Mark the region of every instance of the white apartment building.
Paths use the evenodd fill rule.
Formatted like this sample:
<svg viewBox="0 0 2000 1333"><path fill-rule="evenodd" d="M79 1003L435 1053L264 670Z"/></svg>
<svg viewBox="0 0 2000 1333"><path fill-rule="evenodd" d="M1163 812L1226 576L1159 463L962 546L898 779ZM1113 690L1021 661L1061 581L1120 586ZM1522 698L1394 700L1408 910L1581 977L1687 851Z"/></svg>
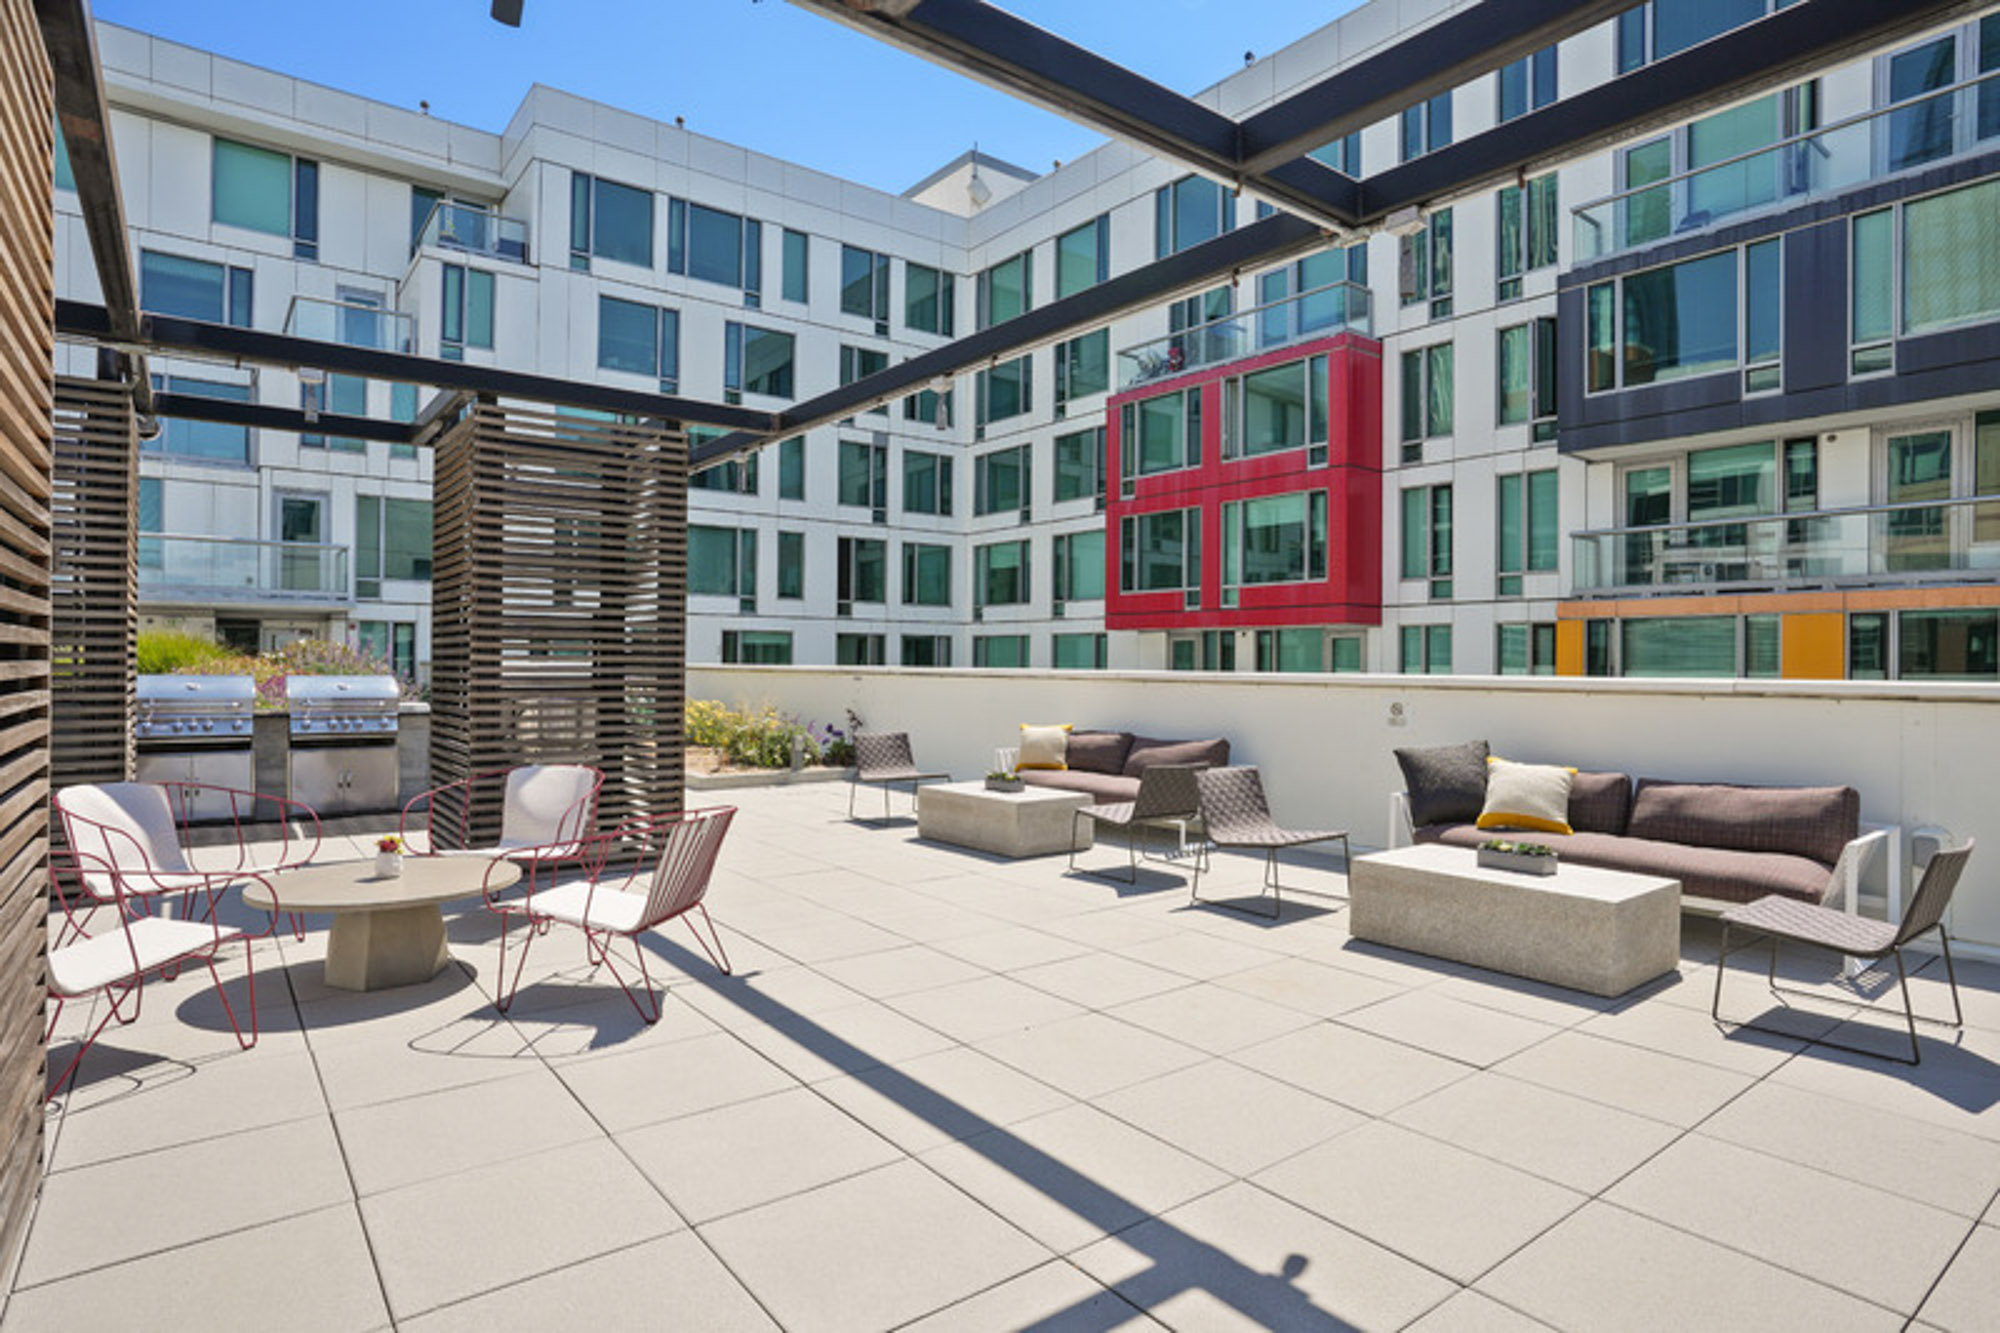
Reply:
<svg viewBox="0 0 2000 1333"><path fill-rule="evenodd" d="M1425 208L1422 217L1074 337L705 473L691 497L691 659L1019 667L1973 677L2000 676L2000 588L2000 417L2000 11L1988 11L1697 117ZM1040 175L969 154L899 197L538 85L496 136L101 23L97 31L145 309L775 410L1206 239L1264 207L1118 142ZM429 456L411 447L174 420L141 454L141 616L265 648L306 633L362 643L421 678L429 649ZM1322 149L1324 161L1364 178L1759 17L1785 0L1658 0ZM1392 0L1375 0L1202 94L1223 114L1243 116L1415 31ZM409 421L422 406L414 387L154 359L162 389ZM58 189L58 294L99 299L75 195ZM86 351L63 348L60 371L90 374Z"/></svg>

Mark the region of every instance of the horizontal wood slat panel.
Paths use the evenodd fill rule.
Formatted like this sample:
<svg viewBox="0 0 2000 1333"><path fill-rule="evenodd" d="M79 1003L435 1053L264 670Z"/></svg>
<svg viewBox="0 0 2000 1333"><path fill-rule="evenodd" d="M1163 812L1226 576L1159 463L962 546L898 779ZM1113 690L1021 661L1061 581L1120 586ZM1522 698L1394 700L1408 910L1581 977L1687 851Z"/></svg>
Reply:
<svg viewBox="0 0 2000 1333"><path fill-rule="evenodd" d="M52 786L122 781L131 776L133 764L131 730L136 664L137 602L137 426L127 385L59 376L55 389L52 584L53 749Z"/></svg>

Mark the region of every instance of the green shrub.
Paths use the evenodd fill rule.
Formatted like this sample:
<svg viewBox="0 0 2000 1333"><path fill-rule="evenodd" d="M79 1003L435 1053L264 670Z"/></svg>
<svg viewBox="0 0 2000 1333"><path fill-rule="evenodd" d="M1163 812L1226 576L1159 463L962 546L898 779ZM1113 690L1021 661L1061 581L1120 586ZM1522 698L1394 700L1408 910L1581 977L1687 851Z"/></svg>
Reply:
<svg viewBox="0 0 2000 1333"><path fill-rule="evenodd" d="M721 749L729 763L760 768L785 768L790 767L794 738L802 739L805 762L814 763L820 759L820 744L810 728L795 719L781 715L768 703L757 711L731 709L716 701L690 700L686 707L686 735L689 744Z"/></svg>
<svg viewBox="0 0 2000 1333"><path fill-rule="evenodd" d="M206 637L180 630L146 630L138 633L136 653L137 671L142 674L161 674L202 667L214 662L234 656L228 648Z"/></svg>

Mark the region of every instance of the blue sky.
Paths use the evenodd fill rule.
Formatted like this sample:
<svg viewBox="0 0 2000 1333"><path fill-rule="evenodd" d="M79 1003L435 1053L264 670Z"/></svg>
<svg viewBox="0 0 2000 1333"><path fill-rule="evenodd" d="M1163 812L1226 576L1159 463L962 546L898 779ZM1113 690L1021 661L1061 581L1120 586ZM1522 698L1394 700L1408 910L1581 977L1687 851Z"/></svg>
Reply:
<svg viewBox="0 0 2000 1333"><path fill-rule="evenodd" d="M682 115L691 129L897 193L977 142L981 150L1037 171L1078 156L1101 140L1095 133L780 0L526 0L524 26L513 30L489 20L487 0L345 0L337 6L263 0L95 0L97 17L411 109L426 99L433 114L493 131L501 129L530 83L537 81L667 121ZM1185 94L1200 90L1240 67L1246 50L1265 56L1355 7L1352 0L1005 0L1003 7Z"/></svg>

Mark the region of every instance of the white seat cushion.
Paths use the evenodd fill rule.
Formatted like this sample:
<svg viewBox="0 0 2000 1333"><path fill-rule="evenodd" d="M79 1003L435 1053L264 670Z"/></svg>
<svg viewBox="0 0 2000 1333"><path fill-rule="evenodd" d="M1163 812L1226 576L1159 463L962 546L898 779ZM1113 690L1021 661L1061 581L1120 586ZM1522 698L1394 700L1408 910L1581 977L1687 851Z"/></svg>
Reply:
<svg viewBox="0 0 2000 1333"><path fill-rule="evenodd" d="M537 916L545 916L572 925L617 933L632 933L639 929L647 901L645 896L599 885L593 895L588 881L577 880L563 883L533 894L530 911Z"/></svg>
<svg viewBox="0 0 2000 1333"><path fill-rule="evenodd" d="M217 931L209 924L146 916L129 922L125 930L110 929L92 938L49 951L47 959L50 992L61 998L91 992L134 975L133 957L136 950L140 972L147 972L218 942ZM224 928L219 939L225 943L241 937L242 931Z"/></svg>

